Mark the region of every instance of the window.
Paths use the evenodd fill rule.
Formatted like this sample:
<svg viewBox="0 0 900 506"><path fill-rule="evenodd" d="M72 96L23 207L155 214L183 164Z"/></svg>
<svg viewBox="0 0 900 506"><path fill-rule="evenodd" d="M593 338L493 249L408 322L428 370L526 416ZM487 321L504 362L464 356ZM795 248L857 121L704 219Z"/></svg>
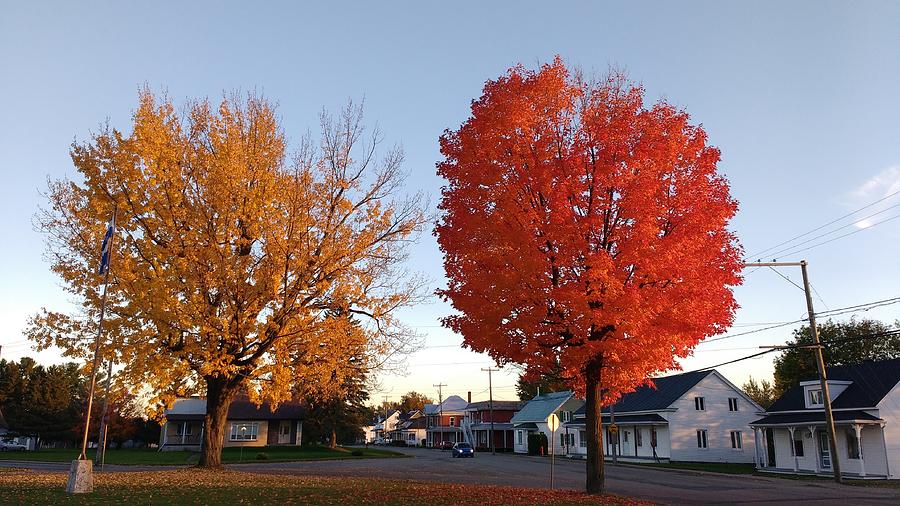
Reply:
<svg viewBox="0 0 900 506"><path fill-rule="evenodd" d="M179 436L192 436L192 424L185 422L182 423L177 425L176 428L176 435Z"/></svg>
<svg viewBox="0 0 900 506"><path fill-rule="evenodd" d="M809 405L823 405L823 398L821 388L816 390L809 390Z"/></svg>
<svg viewBox="0 0 900 506"><path fill-rule="evenodd" d="M731 431L730 436L731 434L731 441L732 449L738 450L742 450L742 431Z"/></svg>
<svg viewBox="0 0 900 506"><path fill-rule="evenodd" d="M656 446L657 448L657 432L655 428L651 426L651 447L655 448Z"/></svg>
<svg viewBox="0 0 900 506"><path fill-rule="evenodd" d="M582 448L586 448L586 431L580 429L579 434L579 446Z"/></svg>
<svg viewBox="0 0 900 506"><path fill-rule="evenodd" d="M736 398L730 398L728 399L729 403L729 411L736 412L738 411L738 399Z"/></svg>
<svg viewBox="0 0 900 506"><path fill-rule="evenodd" d="M795 439L794 442L794 455L798 457L803 457L804 455L804 450L803 443L802 439Z"/></svg>
<svg viewBox="0 0 900 506"><path fill-rule="evenodd" d="M703 429L697 431L697 440L698 448L703 449L708 448L707 435L707 430Z"/></svg>
<svg viewBox="0 0 900 506"><path fill-rule="evenodd" d="M629 431L624 431L624 441L625 443L629 442Z"/></svg>
<svg viewBox="0 0 900 506"><path fill-rule="evenodd" d="M290 433L290 425L288 424L284 424L282 425L281 426L281 435L289 435Z"/></svg>
<svg viewBox="0 0 900 506"><path fill-rule="evenodd" d="M860 452L859 441L857 437L856 432L854 429L851 428L847 430L847 437L848 459L861 459Z"/></svg>
<svg viewBox="0 0 900 506"><path fill-rule="evenodd" d="M695 409L699 411L701 411L705 410L705 401L704 397L695 397Z"/></svg>
<svg viewBox="0 0 900 506"><path fill-rule="evenodd" d="M567 422L571 421L571 416L572 412L570 411L562 411L562 417L563 422Z"/></svg>
<svg viewBox="0 0 900 506"><path fill-rule="evenodd" d="M455 417L450 417L449 420L449 426L453 427L454 425L455 427Z"/></svg>
<svg viewBox="0 0 900 506"><path fill-rule="evenodd" d="M642 447L642 430L638 428L635 432L635 438L636 446L638 447Z"/></svg>
<svg viewBox="0 0 900 506"><path fill-rule="evenodd" d="M522 430L518 430L517 433L517 443L518 445L522 445L523 443L523 432Z"/></svg>
<svg viewBox="0 0 900 506"><path fill-rule="evenodd" d="M560 433L560 447L568 446L567 445L567 434L563 433Z"/></svg>
<svg viewBox="0 0 900 506"><path fill-rule="evenodd" d="M232 423L231 426L230 437L230 441L256 441L258 436L258 423Z"/></svg>
<svg viewBox="0 0 900 506"><path fill-rule="evenodd" d="M408 441L415 441L415 434L413 433L409 433L408 436Z"/></svg>

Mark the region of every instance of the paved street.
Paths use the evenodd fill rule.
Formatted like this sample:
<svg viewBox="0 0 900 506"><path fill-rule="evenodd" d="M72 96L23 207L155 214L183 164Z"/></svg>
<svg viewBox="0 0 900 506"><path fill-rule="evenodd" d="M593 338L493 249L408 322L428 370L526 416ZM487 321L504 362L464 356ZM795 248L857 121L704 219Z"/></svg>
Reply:
<svg viewBox="0 0 900 506"><path fill-rule="evenodd" d="M827 482L797 481L776 478L745 476L728 476L609 465L606 469L609 492L669 504L839 504L846 506L877 504L900 504L900 490L852 486L840 486ZM427 449L399 448L415 459L374 459L368 460L246 464L232 467L261 472L284 474L378 477L401 479L430 480L451 483L487 484L526 487L549 487L549 461L545 458L503 454L493 456L482 452L473 459L453 459L448 452ZM584 462L556 459L555 480L556 487L582 490L584 483Z"/></svg>
<svg viewBox="0 0 900 506"><path fill-rule="evenodd" d="M823 481L798 481L776 478L748 476L730 476L684 471L670 471L647 468L607 465L607 482L610 492L667 504L839 504L843 506L900 504L900 489L895 489L837 485ZM451 459L450 453L427 449L401 448L396 450L414 457L410 459L376 459L275 463L255 463L231 465L231 469L277 474L371 477L424 480L452 483L485 484L524 487L549 487L549 459L505 454L492 455L482 452L473 459ZM584 481L584 462L556 459L555 487L582 490ZM0 467L25 467L38 470L66 472L69 463L55 463L0 461ZM107 466L107 472L139 471L173 469L175 466Z"/></svg>

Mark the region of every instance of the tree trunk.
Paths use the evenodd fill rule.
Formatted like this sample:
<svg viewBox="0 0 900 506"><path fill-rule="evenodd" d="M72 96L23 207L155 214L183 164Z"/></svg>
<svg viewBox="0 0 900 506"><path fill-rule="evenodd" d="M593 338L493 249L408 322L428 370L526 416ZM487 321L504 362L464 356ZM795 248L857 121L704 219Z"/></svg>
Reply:
<svg viewBox="0 0 900 506"><path fill-rule="evenodd" d="M602 407L601 402L602 398L601 381L602 357L589 362L585 368L586 382L586 404L585 408L586 418L587 461L586 492L590 494L602 494L605 490L605 480L602 424L601 411Z"/></svg>
<svg viewBox="0 0 900 506"><path fill-rule="evenodd" d="M335 449L337 445L336 442L336 432L335 427L336 426L332 425L331 431L331 435L330 448Z"/></svg>
<svg viewBox="0 0 900 506"><path fill-rule="evenodd" d="M217 378L207 377L207 401L206 414L204 420L204 426L201 457L199 463L199 467L214 468L221 467L221 455L224 446L227 416L228 410L237 390L237 384L231 381Z"/></svg>

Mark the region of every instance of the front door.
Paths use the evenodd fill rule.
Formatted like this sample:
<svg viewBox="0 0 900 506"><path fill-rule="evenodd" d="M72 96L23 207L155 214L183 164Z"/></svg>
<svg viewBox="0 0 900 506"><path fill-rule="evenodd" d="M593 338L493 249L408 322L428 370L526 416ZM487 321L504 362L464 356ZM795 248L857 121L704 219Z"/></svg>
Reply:
<svg viewBox="0 0 900 506"><path fill-rule="evenodd" d="M819 432L820 444L820 461L822 469L831 469L831 464L830 447L827 432Z"/></svg>
<svg viewBox="0 0 900 506"><path fill-rule="evenodd" d="M768 428L765 432L766 446L767 452L767 467L775 467L776 463L775 456L775 450L774 429Z"/></svg>
<svg viewBox="0 0 900 506"><path fill-rule="evenodd" d="M278 441L279 444L286 444L290 443L290 429L291 421L280 421Z"/></svg>

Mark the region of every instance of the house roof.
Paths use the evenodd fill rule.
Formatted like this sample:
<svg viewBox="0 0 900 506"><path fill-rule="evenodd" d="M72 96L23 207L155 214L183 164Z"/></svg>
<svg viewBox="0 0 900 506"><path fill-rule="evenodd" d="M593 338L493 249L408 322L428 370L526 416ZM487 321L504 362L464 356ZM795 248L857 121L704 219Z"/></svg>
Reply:
<svg viewBox="0 0 900 506"><path fill-rule="evenodd" d="M668 408L689 390L706 377L715 371L708 370L672 375L651 379L653 386L644 385L638 388L633 392L623 395L614 406L618 422L618 413L623 413L639 411L654 411ZM585 406L575 412L575 417L584 418ZM603 413L609 413L609 406L603 408Z"/></svg>
<svg viewBox="0 0 900 506"><path fill-rule="evenodd" d="M663 425L669 422L657 413L649 413L647 414L633 415L622 415L616 414L616 424L619 425L642 424L658 424ZM586 425L584 419L580 419L577 421L566 422L564 425L582 427ZM605 425L611 423L611 416L608 414L602 414L602 423Z"/></svg>
<svg viewBox="0 0 900 506"><path fill-rule="evenodd" d="M900 381L900 358L891 360L877 361L866 361L859 364L827 367L826 373L829 380L852 381L850 385L833 400L832 409L875 408L880 402ZM766 412L771 412L802 410L806 409L804 395L804 388L798 385L785 392ZM807 378L812 381L818 378Z"/></svg>
<svg viewBox="0 0 900 506"><path fill-rule="evenodd" d="M425 404L424 415L430 415L437 414L442 411L445 412L464 412L468 403L466 400L457 395L452 395L444 399L441 404Z"/></svg>
<svg viewBox="0 0 900 506"><path fill-rule="evenodd" d="M228 411L227 419L232 420L290 420L303 419L305 412L304 407L298 402L289 402L280 404L273 412L269 403L265 402L258 407L246 397L238 397L232 401ZM165 411L166 419L173 421L183 421L203 419L206 412L206 399L196 398L186 398L177 400L171 409Z"/></svg>
<svg viewBox="0 0 900 506"><path fill-rule="evenodd" d="M524 401L493 400L493 410L504 410L517 411L526 403ZM487 411L491 408L490 401L478 401L480 402L469 403L466 409L468 411Z"/></svg>
<svg viewBox="0 0 900 506"><path fill-rule="evenodd" d="M515 424L526 422L544 422L550 414L556 411L569 399L573 396L573 392L569 391L562 391L536 396L528 402L512 417L511 422Z"/></svg>
<svg viewBox="0 0 900 506"><path fill-rule="evenodd" d="M751 426L771 426L817 424L825 424L825 415L824 411L818 411L816 412L773 414L750 423ZM863 411L857 410L849 411L834 411L833 415L836 423L861 421L866 422L884 422L881 419Z"/></svg>

